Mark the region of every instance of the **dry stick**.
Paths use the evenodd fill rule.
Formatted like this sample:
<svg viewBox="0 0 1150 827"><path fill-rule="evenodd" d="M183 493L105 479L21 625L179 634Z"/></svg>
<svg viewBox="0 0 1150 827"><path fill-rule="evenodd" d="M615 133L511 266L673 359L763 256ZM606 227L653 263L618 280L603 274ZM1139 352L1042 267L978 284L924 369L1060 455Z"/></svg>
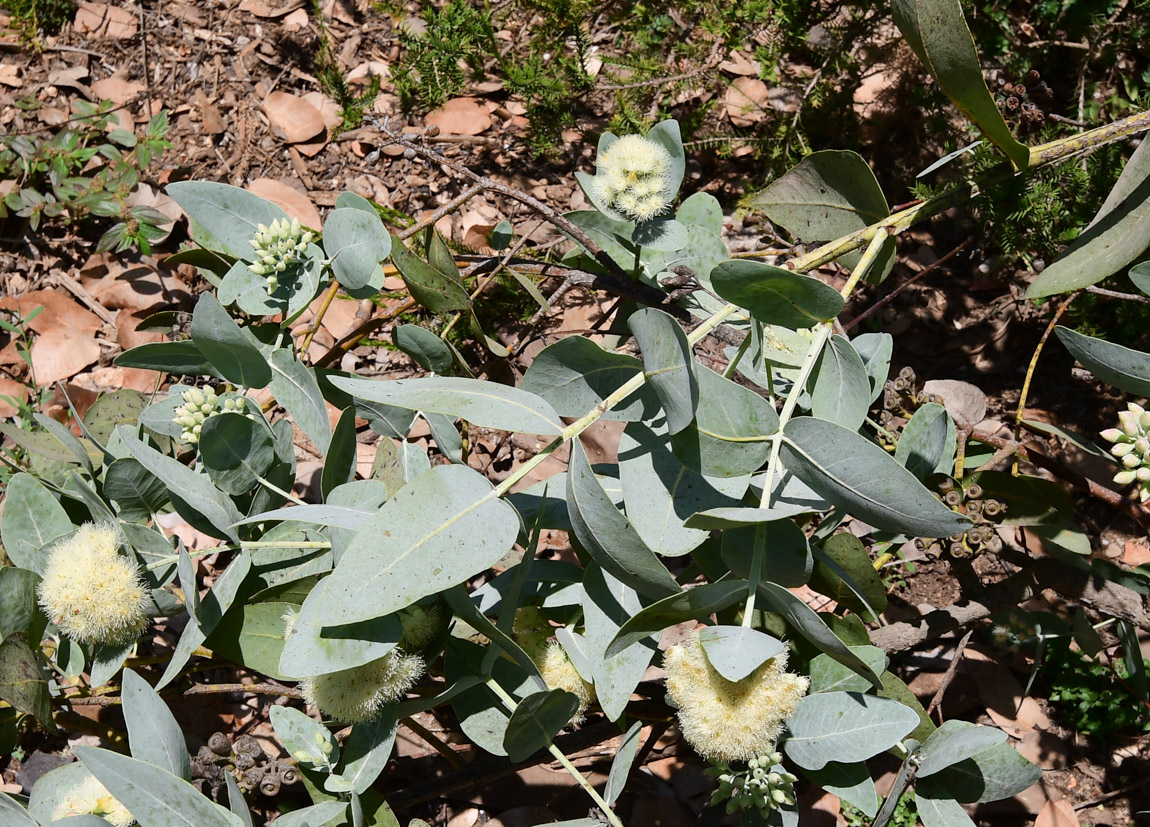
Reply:
<svg viewBox="0 0 1150 827"><path fill-rule="evenodd" d="M969 629L959 642L941 682L926 711L926 716L929 718L941 703L948 688L954 678L966 647L971 639L974 629Z"/></svg>
<svg viewBox="0 0 1150 827"><path fill-rule="evenodd" d="M1028 366L1021 391L1015 417L1015 425L1013 435L1013 441L1019 442L1021 432L1024 409L1033 377L1042 351L1061 316L1073 301L1082 291L1076 289L1071 295L1061 302L1047 325L1036 347ZM1012 476L1018 476L1018 461L1016 453L1012 467Z"/></svg>
<svg viewBox="0 0 1150 827"><path fill-rule="evenodd" d="M418 306L414 299L410 298L389 309L384 315L368 320L334 344L330 350L313 365L318 368L326 367L357 346L361 340L399 316L414 309Z"/></svg>
<svg viewBox="0 0 1150 827"><path fill-rule="evenodd" d="M467 188L454 198L415 224L397 234L401 240L405 240L415 235L427 227L432 226L445 216L452 212L483 191L483 187L479 183Z"/></svg>
<svg viewBox="0 0 1150 827"><path fill-rule="evenodd" d="M974 241L972 236L961 243L942 257L920 271L862 312L843 325L843 330L849 330L864 321L889 303L903 291L928 275L936 271L952 258L967 248Z"/></svg>
<svg viewBox="0 0 1150 827"><path fill-rule="evenodd" d="M332 283L322 298L322 302L315 316L312 327L308 330L301 344L298 352L305 357L314 338L321 326L324 317L336 296L340 286L338 280L333 279Z"/></svg>
<svg viewBox="0 0 1150 827"><path fill-rule="evenodd" d="M245 684L235 683L225 684L197 684L182 692L184 696L211 694L228 694L232 693L279 696L294 699L303 699L303 692L297 688L287 687L272 683Z"/></svg>
<svg viewBox="0 0 1150 827"><path fill-rule="evenodd" d="M447 761L453 770L459 771L463 765L453 749L412 717L405 717L401 722L419 736Z"/></svg>
<svg viewBox="0 0 1150 827"><path fill-rule="evenodd" d="M1086 292L1117 299L1136 302L1144 304L1150 304L1150 299L1145 295L1126 293L1090 285L1085 288Z"/></svg>

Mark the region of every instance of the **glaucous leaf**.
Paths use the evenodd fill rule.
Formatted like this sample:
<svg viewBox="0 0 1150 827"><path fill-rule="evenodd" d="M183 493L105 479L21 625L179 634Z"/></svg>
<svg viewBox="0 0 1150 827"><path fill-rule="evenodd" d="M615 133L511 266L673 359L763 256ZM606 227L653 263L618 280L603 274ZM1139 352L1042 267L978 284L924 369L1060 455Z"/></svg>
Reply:
<svg viewBox="0 0 1150 827"><path fill-rule="evenodd" d="M226 412L203 421L199 444L199 455L207 474L220 490L231 495L243 495L256 487L260 478L267 474L275 460L272 433L265 422L240 413Z"/></svg>
<svg viewBox="0 0 1150 827"><path fill-rule="evenodd" d="M319 767L334 765L338 762L340 754L339 744L329 730L300 710L285 706L273 705L270 710L270 719L277 737L290 756L301 763Z"/></svg>
<svg viewBox="0 0 1150 827"><path fill-rule="evenodd" d="M331 427L324 399L313 371L305 366L286 349L275 349L266 360L273 375L270 382L270 389L275 398L288 412L321 453L326 455L331 437Z"/></svg>
<svg viewBox="0 0 1150 827"><path fill-rule="evenodd" d="M825 654L820 654L811 660L809 694L838 691L855 692L865 692L871 687L871 681ZM884 651L875 646L865 645L855 645L849 647L852 652L868 665L875 674L882 675L887 666L888 659Z"/></svg>
<svg viewBox="0 0 1150 827"><path fill-rule="evenodd" d="M570 720L578 707L578 698L573 694L561 689L551 690L530 694L519 702L511 716L504 734L503 745L511 762L523 761L541 749L545 749L556 735Z"/></svg>
<svg viewBox="0 0 1150 827"><path fill-rule="evenodd" d="M388 615L418 600L459 583L495 564L511 549L519 532L519 519L511 505L493 496L493 487L483 476L463 465L445 465L427 471L392 495L354 539L325 583L327 598L316 616L320 625L340 625Z"/></svg>
<svg viewBox="0 0 1150 827"><path fill-rule="evenodd" d="M879 800L875 786L865 763L842 763L831 761L819 770L802 770L803 774L818 786L861 810L869 817L873 819L879 810Z"/></svg>
<svg viewBox="0 0 1150 827"><path fill-rule="evenodd" d="M124 520L133 521L145 519L153 513L158 513L168 500L168 492L163 482L157 476L146 470L135 458L127 457L112 461L105 470L104 495L118 505L119 516Z"/></svg>
<svg viewBox="0 0 1150 827"><path fill-rule="evenodd" d="M811 413L817 418L833 422L850 430L856 430L864 423L871 401L871 382L862 359L845 337L836 334L831 336L818 358L809 388L811 395Z"/></svg>
<svg viewBox="0 0 1150 827"><path fill-rule="evenodd" d="M815 563L809 585L813 590L830 598L871 622L875 622L874 613L882 613L887 606L886 590L862 542L853 534L844 531L833 535L823 542L821 547L815 546Z"/></svg>
<svg viewBox="0 0 1150 827"><path fill-rule="evenodd" d="M210 361L191 340L146 343L132 348L116 356L112 363L117 366L162 371L182 376L194 376L209 375L218 378L223 378Z"/></svg>
<svg viewBox="0 0 1150 827"><path fill-rule="evenodd" d="M952 797L948 790L941 784L935 783L928 778L916 784L915 810L924 827L975 827L975 823L966 812L962 805Z"/></svg>
<svg viewBox="0 0 1150 827"><path fill-rule="evenodd" d="M0 568L0 640L15 632L22 632L30 639L39 639L47 620L38 607L37 589L41 581L40 576L32 570L15 566L7 565Z"/></svg>
<svg viewBox="0 0 1150 827"><path fill-rule="evenodd" d="M891 358L893 351L893 337L888 333L865 333L856 337L850 342L863 361L871 383L870 402L874 402L882 395L885 383L889 374Z"/></svg>
<svg viewBox="0 0 1150 827"><path fill-rule="evenodd" d="M846 511L878 528L923 537L947 537L968 527L970 521L941 504L917 479L879 447L854 432L837 425L810 417L793 418L787 425L780 454L786 467L818 493Z"/></svg>
<svg viewBox="0 0 1150 827"><path fill-rule="evenodd" d="M5 514L0 523L0 539L9 558L18 566L42 574L44 561L39 551L51 541L73 531L73 526L64 509L56 499L33 475L21 472L10 478L5 495Z"/></svg>
<svg viewBox="0 0 1150 827"><path fill-rule="evenodd" d="M284 616L288 611L299 611L300 605L282 602L260 602L245 604L235 607L225 615L205 641L213 653L276 680L293 680L292 676L280 672L279 665L284 648L286 632Z"/></svg>
<svg viewBox="0 0 1150 827"><path fill-rule="evenodd" d="M687 427L693 421L699 398L699 389L693 357L683 329L669 314L654 308L644 308L629 316L627 323L639 346L643 361L643 368L648 382L658 397L665 413L669 432L675 434Z"/></svg>
<svg viewBox="0 0 1150 827"><path fill-rule="evenodd" d="M1043 777L1041 768L1027 760L1008 744L1001 743L937 772L931 778L936 779L961 803L977 803L1000 800L1012 797L1035 784Z"/></svg>
<svg viewBox="0 0 1150 827"><path fill-rule="evenodd" d="M685 466L709 477L720 478L740 477L756 470L765 463L770 454L771 444L766 438L778 430L779 419L771 403L756 393L702 366L697 367L699 397L694 420L671 437L672 450Z"/></svg>
<svg viewBox="0 0 1150 827"><path fill-rule="evenodd" d="M1058 326L1054 329L1057 336L1073 357L1087 368L1100 380L1120 389L1138 396L1150 396L1150 354L1125 347L1121 345L1085 335L1066 327ZM1146 179L1150 183L1150 173Z"/></svg>
<svg viewBox="0 0 1150 827"><path fill-rule="evenodd" d="M748 676L766 662L786 649L786 643L757 630L740 626L729 626L717 625L704 627L699 633L699 639L710 664L728 681L737 682Z"/></svg>
<svg viewBox="0 0 1150 827"><path fill-rule="evenodd" d="M910 418L899 437L894 458L916 477L922 480L934 473L948 473L952 470L957 446L957 431L945 408L937 403L927 403L919 408Z"/></svg>
<svg viewBox="0 0 1150 827"><path fill-rule="evenodd" d="M341 817L346 817L349 802L328 800L286 813L277 817L276 821L280 823L282 827L322 827Z"/></svg>
<svg viewBox="0 0 1150 827"><path fill-rule="evenodd" d="M1147 248L1147 239L1150 235L1150 149L1143 143L1134 152L1118 180L1092 221L1058 258L1044 269L1027 290L1026 298L1035 298L1069 291L1094 284L1117 272L1139 258Z"/></svg>
<svg viewBox="0 0 1150 827"><path fill-rule="evenodd" d="M835 317L843 310L844 298L835 290L816 278L757 261L734 259L719 264L711 271L711 280L714 291L725 300L745 309L760 323L795 329L806 328Z"/></svg>
<svg viewBox="0 0 1150 827"><path fill-rule="evenodd" d="M585 337L572 335L561 339L540 352L528 368L519 387L544 399L562 416L577 417L585 415L615 391L643 370L643 363L631 356L606 350ZM659 404L651 389L645 386L602 415L604 419L630 421L652 418L658 414Z"/></svg>
<svg viewBox="0 0 1150 827"><path fill-rule="evenodd" d="M0 699L20 712L31 715L43 728L52 733L58 732L52 716L51 697L46 677L25 633L21 630L9 634L0 641Z"/></svg>
<svg viewBox="0 0 1150 827"><path fill-rule="evenodd" d="M809 695L801 699L787 722L789 733L785 746L786 755L803 769L820 770L830 762L852 763L865 760L892 747L913 730L918 725L918 715L913 711L893 700L852 692L831 692Z"/></svg>
<svg viewBox="0 0 1150 827"><path fill-rule="evenodd" d="M640 737L644 722L638 720L633 723L625 734L612 762L603 796L609 806L613 805L625 787L640 744Z"/></svg>
<svg viewBox="0 0 1150 827"><path fill-rule="evenodd" d="M392 329L392 340L396 347L416 361L426 371L442 374L449 372L455 360L451 351L439 336L424 327L412 324L402 324Z"/></svg>
<svg viewBox="0 0 1150 827"><path fill-rule="evenodd" d="M235 321L209 291L200 295L197 299L190 330L191 340L202 354L211 362L216 372L228 381L241 387L260 388L267 386L272 377L272 373L255 337L250 330L238 327Z"/></svg>
<svg viewBox="0 0 1150 827"><path fill-rule="evenodd" d="M208 249L248 261L254 261L254 251L248 240L254 239L259 224L269 225L276 220L291 220L281 207L244 189L220 183L201 181L186 181L169 184L166 188L167 194L174 199L192 220L192 233L197 243Z"/></svg>
<svg viewBox="0 0 1150 827"><path fill-rule="evenodd" d="M459 278L457 271L453 273L443 272L409 251L401 239L393 235L391 245L391 257L411 295L418 303L435 314L466 310L471 307L471 299Z"/></svg>
<svg viewBox="0 0 1150 827"><path fill-rule="evenodd" d="M729 580L713 583L706 583L665 598L642 608L623 622L604 650L604 655L609 658L622 652L641 640L677 624L690 620L699 620L730 607L745 599L747 595L747 584L745 580Z"/></svg>
<svg viewBox="0 0 1150 827"><path fill-rule="evenodd" d="M397 709L394 704L387 707L373 721L355 724L343 747L343 764L340 777L348 786L347 790L353 790L360 795L365 794L383 771L392 752L397 728Z"/></svg>
<svg viewBox="0 0 1150 827"><path fill-rule="evenodd" d="M814 564L809 539L792 519L777 518L753 524L735 526L724 531L720 539L722 559L734 575L741 577L749 577L756 547L760 548L763 556L763 571L771 582L790 588L797 588L807 583L810 579ZM744 509L748 511L763 509Z"/></svg>
<svg viewBox="0 0 1150 827"><path fill-rule="evenodd" d="M688 242L687 228L677 220L667 217L659 217L644 222L638 223L632 231L631 238L632 242L642 247L665 252L673 252L681 250Z"/></svg>
<svg viewBox="0 0 1150 827"><path fill-rule="evenodd" d="M642 679L655 653L658 634L649 634L611 656L605 653L625 622L639 613L642 608L638 593L598 565L588 566L584 580L583 608L588 651L594 675L594 685L601 708L609 720L618 720L623 713L635 688Z"/></svg>
<svg viewBox="0 0 1150 827"><path fill-rule="evenodd" d="M391 238L377 213L355 208L336 207L328 216L323 226L323 244L325 253L331 260L331 268L336 279L345 287L356 290L367 285L379 269L379 280L383 281L380 263L391 253Z"/></svg>
<svg viewBox="0 0 1150 827"><path fill-rule="evenodd" d="M146 681L131 669L125 669L122 676L121 698L131 753L134 758L147 762L177 777L191 781L191 768L188 751L181 728L165 703Z"/></svg>
<svg viewBox="0 0 1150 827"><path fill-rule="evenodd" d="M1000 729L977 725L957 719L944 721L927 739L918 750L917 759L918 763L917 778L925 778L999 744L1005 743L1008 735Z"/></svg>
<svg viewBox="0 0 1150 827"><path fill-rule="evenodd" d="M321 580L312 590L304 601L285 639L277 670L284 675L296 679L337 672L364 665L387 655L398 643L402 635L402 627L396 615L390 614L359 622L335 626L323 626L320 619L325 604L331 599L326 592L327 580Z"/></svg>
<svg viewBox="0 0 1150 827"><path fill-rule="evenodd" d="M973 39L967 26L960 0L893 0L892 9L895 21L908 43L947 96L1013 163L1018 170L1025 170L1029 164L1029 149L1014 138L986 85Z"/></svg>
<svg viewBox="0 0 1150 827"><path fill-rule="evenodd" d="M532 393L492 382L455 377L432 377L386 381L334 376L330 378L333 385L357 398L415 411L426 411L461 418L479 426L502 430L551 436L558 436L564 427L553 407L546 401Z"/></svg>

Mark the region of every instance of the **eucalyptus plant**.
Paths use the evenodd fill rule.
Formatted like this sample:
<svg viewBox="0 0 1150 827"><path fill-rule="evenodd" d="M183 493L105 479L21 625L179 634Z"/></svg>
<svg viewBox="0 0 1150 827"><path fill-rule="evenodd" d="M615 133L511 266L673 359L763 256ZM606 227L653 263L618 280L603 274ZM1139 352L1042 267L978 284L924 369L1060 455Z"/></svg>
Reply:
<svg viewBox="0 0 1150 827"><path fill-rule="evenodd" d="M719 203L704 193L677 200L686 158L677 123L664 120L645 135L603 136L594 175L576 175L593 208L554 219L577 241L565 264L655 287L686 267L693 289L626 317L639 357L576 335L539 352L517 387L472 377L461 352L433 330L405 326L394 339L424 370L414 379L380 380L308 363L290 328L323 290L365 299L381 292L388 257L414 300L433 314L468 319L480 343L499 353L474 316L474 299L445 241L429 231L420 256L389 232L371 202L344 192L321 228L302 228L275 205L244 190L209 182L172 183L167 190L190 217L196 247L179 254L213 284L197 301L186 339L136 346L116 362L179 376L162 399L122 390L103 397L81 418L82 439L48 418L41 433L11 432L41 463L11 480L0 533L14 566L0 569L0 663L27 678L0 684L0 696L51 731L54 711L77 697L46 678L48 669L91 690L118 682L132 755L79 746L80 762L45 774L26 803L0 794L6 824L47 824L67 814L123 823L233 827L253 824L241 778L226 772L226 809L195 791L183 736L159 693L181 687L192 660L208 650L278 682L317 714L271 705L271 723L305 783L313 804L277 818L280 825L395 823L376 783L390 756L399 720L449 704L467 738L485 752L522 762L543 749L575 776L608 823L634 761L642 724L630 702L652 663L666 669L666 695L688 743L712 763L720 785L712 802L752 824L797 825L796 790L818 784L885 825L912 782L925 827L972 824L962 805L1014 796L1042 775L996 728L953 721L936 728L865 628L885 609L885 594L858 530L881 552L917 539L960 538L976 525L1045 525L1050 515L1021 501L1057 495L1048 481L962 467L971 443L943 406L928 402L910 417L892 453L880 445L869 411L884 392L895 342L887 333L846 336L836 320L859 283L889 274L897 233L993 183L1150 128L1148 113L1053 144L1026 148L1011 136L986 89L957 0L895 1L896 21L941 86L1003 155L1003 168L944 195L892 214L865 160L849 151L815 153L755 199L772 220L806 241L838 239L777 266L726 252ZM595 789L555 744L562 731L585 714L600 715L626 733L604 790ZM1150 357L1061 329L1058 336L1101 380L1150 396ZM536 435L542 448L496 485L469 465L467 448L477 429ZM1143 150L1137 152L1091 235L1098 244L1146 223ZM124 665L149 618L185 614L186 624L154 688ZM1068 290L1128 266L1141 251L1089 255L1089 239L1067 253L1071 276L1052 266L1033 289ZM579 437L599 418L625 422L616 464L592 465ZM295 496L297 426L325 460L316 498ZM158 516L172 512L222 545L193 554L162 530ZM903 764L892 791L881 803L867 761L889 751ZM544 529L566 531L579 563L535 559ZM731 344L722 374L703 365L694 348L720 329ZM381 437L370 476L357 475L357 420ZM1144 463L1142 419L1105 436L1129 455ZM221 551L228 563L204 594L192 557ZM97 586L64 563L81 559L116 573L120 587ZM835 598L841 610L819 614L790 590L805 584ZM523 479L562 449L568 470L527 488ZM704 624L680 645L659 651L662 630L692 620ZM835 259L850 271L838 290L808 272ZM427 422L435 452L407 440L418 418ZM990 517L963 504L984 496L1008 504Z"/></svg>

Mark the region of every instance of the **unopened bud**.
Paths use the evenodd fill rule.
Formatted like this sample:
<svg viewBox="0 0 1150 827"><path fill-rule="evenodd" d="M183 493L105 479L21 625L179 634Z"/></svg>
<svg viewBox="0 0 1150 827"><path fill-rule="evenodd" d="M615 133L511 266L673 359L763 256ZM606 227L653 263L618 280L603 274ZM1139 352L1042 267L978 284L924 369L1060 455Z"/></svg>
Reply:
<svg viewBox="0 0 1150 827"><path fill-rule="evenodd" d="M1119 485L1126 485L1136 480L1136 475L1135 471L1129 470L1124 470L1114 476L1113 481L1114 482Z"/></svg>
<svg viewBox="0 0 1150 827"><path fill-rule="evenodd" d="M1112 446L1110 453L1114 456L1121 459L1135 450L1135 443L1119 443ZM1144 439L1138 440L1144 442Z"/></svg>
<svg viewBox="0 0 1150 827"><path fill-rule="evenodd" d="M1124 437L1124 433L1120 430L1116 428L1110 428L1101 432L1100 435L1106 442L1115 443Z"/></svg>
<svg viewBox="0 0 1150 827"><path fill-rule="evenodd" d="M1142 464L1141 457L1131 452L1122 458L1122 464L1127 468L1135 468Z"/></svg>

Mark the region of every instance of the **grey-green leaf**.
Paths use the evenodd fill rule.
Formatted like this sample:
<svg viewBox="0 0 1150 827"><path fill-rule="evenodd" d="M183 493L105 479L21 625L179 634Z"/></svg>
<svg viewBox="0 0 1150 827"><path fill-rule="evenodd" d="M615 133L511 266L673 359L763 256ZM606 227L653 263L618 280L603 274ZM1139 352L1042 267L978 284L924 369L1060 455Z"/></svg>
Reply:
<svg viewBox="0 0 1150 827"><path fill-rule="evenodd" d="M844 510L879 528L924 537L947 537L968 527L969 520L947 508L937 499L910 473L880 448L857 434L840 426L810 417L792 419L787 425L780 454L785 466L814 490Z"/></svg>
<svg viewBox="0 0 1150 827"><path fill-rule="evenodd" d="M134 458L126 457L112 461L105 471L104 495L119 505L119 514L122 519L132 521L143 519L159 511L168 500L168 492L163 482L155 475L148 471Z"/></svg>
<svg viewBox="0 0 1150 827"><path fill-rule="evenodd" d="M929 736L918 751L918 764L917 777L925 778L999 744L1005 743L1008 735L1000 729L984 726L979 726L956 718L945 722Z"/></svg>
<svg viewBox="0 0 1150 827"><path fill-rule="evenodd" d="M324 399L313 371L305 366L286 349L275 349L268 358L268 364L273 374L270 384L270 389L277 401L285 407L299 426L317 447L321 454L326 454L331 437L331 428Z"/></svg>
<svg viewBox="0 0 1150 827"><path fill-rule="evenodd" d="M455 362L451 351L440 337L423 327L412 324L402 324L392 329L392 341L398 348L416 361L424 370L441 374L447 373Z"/></svg>
<svg viewBox="0 0 1150 827"><path fill-rule="evenodd" d="M200 457L209 477L219 489L230 495L242 495L255 488L260 478L267 473L275 460L272 434L266 423L240 413L226 412L209 418L203 423L200 442Z"/></svg>
<svg viewBox="0 0 1150 827"><path fill-rule="evenodd" d="M1144 140L1131 157L1114 187L1090 224L1069 246L1061 256L1043 270L1027 290L1026 298L1037 298L1089 286L1119 271L1141 256L1146 249L1150 238L1150 148Z"/></svg>
<svg viewBox="0 0 1150 827"><path fill-rule="evenodd" d="M520 389L486 381L454 377L433 377L385 381L333 376L330 381L338 388L358 398L415 411L427 411L461 418L480 426L494 429L552 436L560 435L564 427L553 407L540 397Z"/></svg>
<svg viewBox="0 0 1150 827"><path fill-rule="evenodd" d="M718 625L702 628L699 633L699 639L709 662L727 681L740 682L767 661L786 649L786 643L757 630L740 626L728 626Z"/></svg>
<svg viewBox="0 0 1150 827"><path fill-rule="evenodd" d="M871 401L871 382L862 359L845 337L836 334L831 336L817 360L811 386L811 412L817 418L833 422L850 430L857 430L865 420Z"/></svg>
<svg viewBox="0 0 1150 827"><path fill-rule="evenodd" d="M923 827L974 827L975 824L960 803L952 798L948 790L941 784L933 783L931 779L925 779L916 786L916 810Z"/></svg>
<svg viewBox="0 0 1150 827"><path fill-rule="evenodd" d="M541 351L528 368L520 384L520 389L536 394L551 404L561 416L581 417L594 408L615 391L643 370L643 363L631 356L606 350L583 336L567 336ZM631 421L652 418L658 413L658 401L653 392L645 386L602 415L604 419Z"/></svg>
<svg viewBox="0 0 1150 827"><path fill-rule="evenodd" d="M936 403L929 403L916 410L900 434L894 458L916 477L922 480L933 473L949 473L953 465L957 444L957 432L954 424L944 407Z"/></svg>
<svg viewBox="0 0 1150 827"><path fill-rule="evenodd" d="M832 761L819 770L804 770L803 774L820 787L861 810L870 818L874 818L879 808L879 801L876 789L865 763L841 763Z"/></svg>
<svg viewBox="0 0 1150 827"><path fill-rule="evenodd" d="M254 261L253 247L248 242L254 237L260 223L269 225L275 220L290 220L282 208L246 190L225 184L203 181L189 181L169 184L165 190L192 219L193 236L201 246L237 258Z"/></svg>
<svg viewBox="0 0 1150 827"><path fill-rule="evenodd" d="M337 207L328 217L323 226L323 242L325 254L331 259L332 271L338 281L346 287L355 290L367 285L391 251L391 238L377 213L359 209Z"/></svg>
<svg viewBox="0 0 1150 827"><path fill-rule="evenodd" d="M323 580L314 587L302 605L292 625L291 633L287 635L279 662L279 671L286 676L297 679L341 671L364 665L387 655L398 643L402 635L402 627L396 615L389 614L353 624L324 627L319 620L325 604L330 600L326 592L327 581Z"/></svg>
<svg viewBox="0 0 1150 827"><path fill-rule="evenodd" d="M419 599L459 583L493 565L511 549L519 530L519 519L511 505L494 497L491 484L480 474L460 464L432 468L395 493L359 533L324 585L329 599L317 615L320 625L340 625L390 614Z"/></svg>
<svg viewBox="0 0 1150 827"><path fill-rule="evenodd" d="M965 21L960 0L893 0L892 9L895 21L909 44L943 91L976 126L1022 171L1029 165L1029 149L1013 137L985 83L974 42Z"/></svg>
<svg viewBox="0 0 1150 827"><path fill-rule="evenodd" d="M889 216L889 207L874 174L865 160L856 152L845 150L825 150L812 153L753 198L749 204L767 215L770 220L804 242L829 241L860 230ZM894 265L895 241L888 239L867 281L883 281ZM861 254L855 251L839 259L849 270L855 267Z"/></svg>
<svg viewBox="0 0 1150 827"><path fill-rule="evenodd" d="M92 747L76 747L75 751L88 770L92 772L114 797L126 806L141 827L242 827L242 822L230 811L213 803L188 782L148 763L103 749Z"/></svg>
<svg viewBox="0 0 1150 827"><path fill-rule="evenodd" d="M607 648L625 622L642 610L638 593L597 565L592 563L585 572L583 605L588 653L594 676L594 684L600 705L609 720L617 720L623 713L635 688L641 680L655 653L658 635L649 634L611 657L606 655Z"/></svg>
<svg viewBox="0 0 1150 827"><path fill-rule="evenodd" d="M745 309L758 321L765 324L774 324L793 329L805 328L836 317L844 308L844 299L837 291L816 278L756 261L736 259L718 264L711 272L711 281L715 292L724 299Z"/></svg>
<svg viewBox="0 0 1150 827"><path fill-rule="evenodd" d="M351 789L361 795L365 794L385 768L393 747L397 726L396 705L389 705L375 718L369 722L356 724L344 744L342 778L351 785Z"/></svg>
<svg viewBox="0 0 1150 827"><path fill-rule="evenodd" d="M296 708L275 705L270 708L270 718L277 737L291 756L302 763L307 763L317 767L323 767L329 764L333 765L338 762L340 753L338 743L332 734L324 726Z"/></svg>
<svg viewBox="0 0 1150 827"><path fill-rule="evenodd" d="M918 726L918 716L914 711L893 700L858 693L832 692L809 695L801 699L787 722L789 733L785 746L786 755L805 769L819 770L832 761L848 763L863 761L890 748Z"/></svg>
<svg viewBox="0 0 1150 827"><path fill-rule="evenodd" d="M471 307L470 297L456 274L442 272L409 251L400 238L392 236L391 257L413 298L420 304L434 313L442 313L465 310Z"/></svg>
<svg viewBox="0 0 1150 827"><path fill-rule="evenodd" d="M603 796L608 805L613 805L625 787L633 763L639 747L641 732L643 728L643 721L637 720L631 726L625 734L612 762Z"/></svg>
<svg viewBox="0 0 1150 827"><path fill-rule="evenodd" d="M188 751L181 729L167 705L146 681L131 669L125 669L123 673L121 698L131 751L133 757L147 762L180 778L191 781L191 769Z"/></svg>
<svg viewBox="0 0 1150 827"><path fill-rule="evenodd" d="M977 803L999 800L1012 797L1038 782L1042 776L1041 768L1027 760L1008 744L1004 743L991 747L965 760L944 769L932 776L947 788L957 800L963 803Z"/></svg>
<svg viewBox="0 0 1150 827"><path fill-rule="evenodd" d="M747 595L747 583L743 580L728 580L714 583L707 583L670 596L644 607L624 622L606 647L604 654L607 658L614 657L639 641L670 627L688 620L698 620L730 607L745 599Z"/></svg>
<svg viewBox="0 0 1150 827"><path fill-rule="evenodd" d="M267 386L272 377L272 373L251 331L237 326L235 321L210 292L201 294L197 300L190 330L192 342L223 378L239 386L249 388L261 388Z"/></svg>
<svg viewBox="0 0 1150 827"><path fill-rule="evenodd" d="M503 745L511 761L516 762L525 760L539 750L546 748L557 733L568 723L578 707L578 700L574 694L561 689L553 689L545 692L533 693L520 701L511 716L504 734Z"/></svg>
<svg viewBox="0 0 1150 827"><path fill-rule="evenodd" d="M6 493L4 516L0 523L0 538L11 561L22 568L42 573L44 560L39 551L49 542L72 531L73 526L63 507L35 477L26 473L18 473L10 479Z"/></svg>
<svg viewBox="0 0 1150 827"><path fill-rule="evenodd" d="M683 329L668 313L652 308L643 308L627 319L628 327L635 336L643 358L643 366L648 382L659 397L666 415L669 432L675 434L687 427L693 421L699 398L699 387L690 347Z"/></svg>
<svg viewBox="0 0 1150 827"><path fill-rule="evenodd" d="M1086 335L1059 325L1054 329L1059 339L1076 360L1089 369L1098 379L1127 392L1139 396L1150 396L1150 354Z"/></svg>
<svg viewBox="0 0 1150 827"><path fill-rule="evenodd" d="M809 694L838 691L866 692L871 685L870 681L853 670L825 654L820 654L811 660ZM874 645L849 646L851 651L867 664L874 673L881 675L887 667L888 659L884 651Z"/></svg>
<svg viewBox="0 0 1150 827"><path fill-rule="evenodd" d="M566 492L568 512L576 537L598 563L620 580L646 596L659 598L678 593L680 588L666 568L644 543L627 519L613 504L594 475L580 442L576 438L572 445Z"/></svg>

